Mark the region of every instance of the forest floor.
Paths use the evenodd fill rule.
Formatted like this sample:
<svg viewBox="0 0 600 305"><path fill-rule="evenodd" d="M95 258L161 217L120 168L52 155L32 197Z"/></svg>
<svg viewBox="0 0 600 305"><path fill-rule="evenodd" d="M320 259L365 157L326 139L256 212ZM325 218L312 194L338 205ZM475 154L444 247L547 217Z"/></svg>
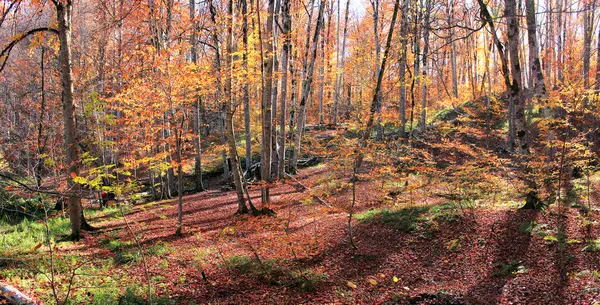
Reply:
<svg viewBox="0 0 600 305"><path fill-rule="evenodd" d="M271 188L272 206L277 216L250 217L234 215L237 207L235 193L212 190L184 197L184 236L175 237L176 200L157 202L135 207L126 217L132 231L127 230L123 220L105 220L99 216L89 220L103 233L85 236L83 248L97 256L123 255L107 246L114 240L131 245L133 232L146 252L145 261L155 292L183 304L298 304L302 303L373 304L386 303L415 304L594 304L600 300L599 240L583 242L598 234L596 225L590 226L594 232L586 231L586 222L598 222L598 209L592 211L593 220L583 217L580 207L566 207L561 214L553 207L540 211L517 210L514 204L462 212L444 203L444 199L432 196L424 199L425 191L412 193L413 204L405 203L390 209L375 209L385 194L378 194L372 183L361 183L357 190L359 204L353 222L355 250L350 246L347 231L349 192L343 191L326 199L331 208L320 205L290 179ZM141 286L146 285L147 279L141 258L115 265L111 272L126 274ZM320 184L333 169L326 163L302 170L297 178L308 187ZM260 205L260 190L251 190L254 204Z"/></svg>
<svg viewBox="0 0 600 305"><path fill-rule="evenodd" d="M56 286L62 300L68 290L71 304L145 304L146 292L149 286L154 304L546 304L600 304L600 174L570 181L573 191L541 210L520 210L524 200L509 159L490 143L501 143L501 130L495 133L467 127L462 130L451 124L437 126L428 142L414 142L408 154L401 145L374 146L356 189L356 206L352 208L351 169L341 147L348 139L348 131L324 131L307 138L306 148L340 153L314 166L302 169L295 178L309 189L290 179L278 180L271 188L271 207L277 215L255 217L235 214L237 207L235 191L224 191L216 182L208 191L183 196L183 236L176 236L177 199L103 209L88 206L85 212L89 221L99 231L85 234L81 242L73 243L55 238L51 262L47 245L38 243L44 235L44 224L24 221L3 231L0 252L0 280L52 304L50 266L54 265ZM57 236L69 234L69 224L66 218L55 216L48 222ZM260 190L255 186L249 190L254 204L260 208ZM352 215L353 249L348 237L348 220L351 211ZM314 138L328 142L322 146L311 144ZM322 198L328 205L321 204L314 196ZM424 161L409 166L412 159Z"/></svg>

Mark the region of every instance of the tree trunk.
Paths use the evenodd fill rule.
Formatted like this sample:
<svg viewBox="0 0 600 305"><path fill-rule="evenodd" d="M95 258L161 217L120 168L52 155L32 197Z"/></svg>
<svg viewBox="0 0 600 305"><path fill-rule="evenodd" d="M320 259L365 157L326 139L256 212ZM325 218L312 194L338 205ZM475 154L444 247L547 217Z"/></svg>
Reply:
<svg viewBox="0 0 600 305"><path fill-rule="evenodd" d="M249 82L247 81L243 83L243 98L245 133L245 148L246 160L245 165L246 171L249 171L252 164L252 157L251 128L250 107L249 86ZM248 12L246 0L242 0L240 1L242 17L242 39L244 49L242 57L242 66L245 77L247 80L248 75L248 20L247 16Z"/></svg>
<svg viewBox="0 0 600 305"><path fill-rule="evenodd" d="M271 159L272 137L272 116L271 112L272 100L273 71L274 61L271 38L273 29L273 19L275 0L269 0L267 21L265 28L265 37L261 37L260 32L260 6L257 5L257 10L259 25L259 39L261 42L261 66L262 76L261 80L262 90L262 101L261 105L262 127L261 164L261 179L263 183L261 187L261 195L263 208L268 206L270 202L269 189L268 185L271 181Z"/></svg>
<svg viewBox="0 0 600 305"><path fill-rule="evenodd" d="M519 26L516 14L516 0L506 0L505 5L505 15L507 20L508 44L511 66L511 70L512 82L510 90L509 102L512 107L512 124L509 124L509 129L514 135L514 142L509 142L509 150L515 150L520 153L528 150L528 138L526 124L524 116L525 105L522 91L523 87L522 82L522 74L519 59L519 48L520 44L519 33Z"/></svg>
<svg viewBox="0 0 600 305"><path fill-rule="evenodd" d="M391 44L400 0L396 0L394 6L390 27L387 37L383 58L381 64L378 69L379 73L378 73L376 86L374 91L367 123L363 134L359 141L354 162L354 177L353 182L355 182L358 169L361 167L364 156L363 150L366 146L367 143L370 138L374 123L375 117L377 113L377 109L381 106L379 105L380 100L378 96L381 90L383 78Z"/></svg>
<svg viewBox="0 0 600 305"><path fill-rule="evenodd" d="M526 0L526 15L529 49L529 65L530 69L529 86L535 96L545 96L546 92L541 64L539 57L539 50L538 46L535 10L535 4L534 0Z"/></svg>
<svg viewBox="0 0 600 305"><path fill-rule="evenodd" d="M584 27L583 55L583 68L584 88L588 88L589 86L590 58L591 58L591 46L592 36L594 25L594 20L595 0L585 0L583 10L584 20L583 29Z"/></svg>
<svg viewBox="0 0 600 305"><path fill-rule="evenodd" d="M340 63L341 44L340 41L340 27L341 23L340 21L341 11L340 0L337 0L337 6L336 4L337 11L336 34L336 68L334 90L334 97L333 95L334 100L332 112L332 121L333 125L337 125L338 121L338 109L339 105L340 85L339 77L340 73L339 69ZM306 33L309 35L309 32Z"/></svg>
<svg viewBox="0 0 600 305"><path fill-rule="evenodd" d="M37 139L37 157L34 174L36 183L36 187L40 188L42 184L42 174L44 162L42 158L44 151L47 137L42 140L43 136L43 127L46 104L45 91L45 67L44 62L45 56L45 47L42 46L41 49L40 69L41 85L41 95L40 110L38 126Z"/></svg>
<svg viewBox="0 0 600 305"><path fill-rule="evenodd" d="M69 0L63 1L55 2L57 14L59 32L60 52L59 58L61 67L62 95L63 116L64 124L64 142L66 154L66 158L68 197L68 201L70 209L71 233L72 240L79 240L82 223L82 208L80 195L81 189L80 184L74 183L73 178L79 174L79 146L75 121L75 107L73 97L73 80L71 62L71 24L72 2Z"/></svg>
<svg viewBox="0 0 600 305"><path fill-rule="evenodd" d="M341 39L341 50L339 45L340 43L339 31L340 21L340 4L338 0L338 45L337 64L335 85L334 94L333 117L333 124L337 126L339 115L339 104L342 99L343 95L344 77L345 55L345 50L348 27L349 9L349 0L346 3L346 8L344 20L344 27ZM375 34L377 34L377 23L375 23ZM378 41L376 36L376 40L378 44ZM375 18L377 18L374 14ZM378 8L378 1L377 6Z"/></svg>
<svg viewBox="0 0 600 305"><path fill-rule="evenodd" d="M176 143L177 179L177 194L178 198L177 217L177 224L175 236L182 236L183 222L182 218L183 216L183 182L182 159L182 137L183 129L175 130L176 136Z"/></svg>
<svg viewBox="0 0 600 305"><path fill-rule="evenodd" d="M215 50L215 67L216 73L217 89L216 96L217 104L222 105L224 104L220 102L222 88L221 87L221 64L220 53L216 15L217 13L216 8L212 0L208 2L211 20L214 27L211 34L213 43ZM221 134L220 139L223 145L227 145L227 142L225 134L226 132L226 114L226 110L220 107L219 118L219 126L221 130ZM225 149L221 152L223 161L224 181L229 181L229 167L226 150Z"/></svg>
<svg viewBox="0 0 600 305"><path fill-rule="evenodd" d="M323 15L325 3L325 0L321 0L316 24L311 52L311 59L306 61L309 63L308 66L307 71L302 83L302 94L297 115L298 121L297 119L296 130L294 140L294 146L291 165L293 172L297 172L297 165L300 152L301 139L305 121L305 109L306 105L312 85L313 78L313 74L317 52L320 33L323 23Z"/></svg>
<svg viewBox="0 0 600 305"><path fill-rule="evenodd" d="M294 58L298 57L296 51L296 56L292 56L292 67L291 72L292 80L291 84L292 88L291 99L290 124L290 132L295 133L296 124L298 119L298 108L296 104L297 94L298 93L296 89L297 85L297 80L294 76L294 68L293 70ZM306 37L304 51L304 58L302 72L300 77L304 79L306 75L308 67L308 59L310 47L310 36L312 23L312 19L314 12L314 4L315 0L310 0L309 5L308 16L308 20L306 26ZM291 142L295 143L294 141Z"/></svg>
<svg viewBox="0 0 600 305"><path fill-rule="evenodd" d="M347 34L348 30L349 10L350 0L347 0L344 21L344 27L342 35L342 43L340 57L340 69L339 86L338 90L343 91L343 89L345 78L345 62L346 46ZM341 96L337 98L341 101ZM339 108L339 103L338 106Z"/></svg>
<svg viewBox="0 0 600 305"><path fill-rule="evenodd" d="M420 84L420 64L421 62L419 57L421 54L420 48L421 32L422 28L420 25L422 18L422 10L420 4L417 4L417 11L413 14L415 14L414 26L413 51L414 56L413 69L414 72L411 87L411 109L410 126L409 139L412 140L414 133L414 111L416 99L414 89L416 87L418 88Z"/></svg>
<svg viewBox="0 0 600 305"><path fill-rule="evenodd" d="M595 88L596 90L600 90L600 28L598 31L597 48L596 53L597 51L597 60L596 69L595 84Z"/></svg>
<svg viewBox="0 0 600 305"><path fill-rule="evenodd" d="M404 138L406 137L406 82L407 55L408 33L408 22L409 0L404 0L402 7L402 15L400 31L401 46L400 48L399 71L399 81L400 85L399 100L399 121L400 119L399 137Z"/></svg>
<svg viewBox="0 0 600 305"><path fill-rule="evenodd" d="M453 29L454 5L455 5L454 1L451 1L448 6L448 11L449 25L448 23L449 31L449 41L451 45L451 67L452 77L453 93L455 98L458 98L458 85L457 72L456 49L456 45L454 39L454 34Z"/></svg>
<svg viewBox="0 0 600 305"><path fill-rule="evenodd" d="M281 75L282 75L281 79L280 108L280 118L279 123L280 129L279 148L278 177L282 179L285 175L285 146L286 134L285 130L286 124L286 106L287 90L288 62L289 56L292 51L291 37L290 36L292 21L290 13L290 1L284 1L282 8L282 20L283 26L282 30L283 42L282 58Z"/></svg>
<svg viewBox="0 0 600 305"><path fill-rule="evenodd" d="M204 190L202 175L202 164L201 160L202 154L200 125L201 127L200 116L200 102L201 96L197 96L193 106L193 127L195 155L194 158L195 162L194 171L195 192L200 192ZM193 64L197 63L197 34L196 30L197 26L195 18L195 4L196 0L189 0L190 10L190 20L192 20L192 33L190 37L190 59Z"/></svg>
<svg viewBox="0 0 600 305"><path fill-rule="evenodd" d="M426 82L427 74L427 68L428 66L427 59L429 48L429 25L431 6L431 0L426 0L424 24L423 34L424 46L422 57L423 66L422 79L422 106L420 122L421 131L425 131L426 127L427 101L427 80Z"/></svg>
<svg viewBox="0 0 600 305"><path fill-rule="evenodd" d="M328 22L328 26L327 36L324 31L322 31L321 44L321 53L322 63L320 71L319 94L319 105L318 122L319 126L324 125L324 108L325 86L325 79L326 69L325 69L328 64L329 58L328 54L326 52L326 44L329 39L329 30L331 26L331 14L329 14Z"/></svg>
<svg viewBox="0 0 600 305"><path fill-rule="evenodd" d="M248 213L248 209L245 202L243 178L237 152L235 133L233 124L233 120L235 109L233 102L232 82L233 80L233 70L232 57L234 52L232 43L233 29L233 0L229 0L227 3L228 18L227 19L227 27L226 48L227 53L225 59L225 66L227 70L224 91L225 94L224 107L226 114L226 134L228 149L228 157L231 163L231 169L235 186L238 202L238 214Z"/></svg>
<svg viewBox="0 0 600 305"><path fill-rule="evenodd" d="M563 79L562 68L563 60L562 62L563 54L563 35L564 31L563 12L562 14L563 6L563 2L567 0L557 0L557 18L558 22L557 27L557 38L556 67L557 71L556 72L558 83L562 83Z"/></svg>
<svg viewBox="0 0 600 305"><path fill-rule="evenodd" d="M279 22L279 14L281 6L281 0L276 0L274 5L273 20L274 21L272 29L273 31L271 35L273 62L272 74L271 107L271 157L270 155L271 165L270 174L271 181L279 176L277 174L278 166L278 151L277 130L276 126L277 122L278 89L278 79L276 74L279 70L278 40L278 31L280 27Z"/></svg>
<svg viewBox="0 0 600 305"><path fill-rule="evenodd" d="M371 4L373 9L373 17L374 32L375 54L375 74L376 78L379 74L380 66L380 58L381 48L379 40L379 8L380 4L379 0L371 0ZM377 140L383 140L383 129L381 123L381 118L382 96L380 91L377 97L379 99L377 112L376 135Z"/></svg>

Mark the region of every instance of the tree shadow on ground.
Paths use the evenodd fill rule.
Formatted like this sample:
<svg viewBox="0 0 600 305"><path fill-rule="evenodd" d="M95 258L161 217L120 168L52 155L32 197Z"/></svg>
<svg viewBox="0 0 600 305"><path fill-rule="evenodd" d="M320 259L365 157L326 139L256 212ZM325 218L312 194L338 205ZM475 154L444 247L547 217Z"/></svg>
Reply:
<svg viewBox="0 0 600 305"><path fill-rule="evenodd" d="M526 259L528 254L528 250L532 237L532 233L527 233L519 232L519 227L526 223L530 223L536 219L537 211L508 211L502 219L492 224L490 242L484 254L487 258L488 263L485 271L485 276L474 285L470 287L466 294L468 300L475 304L497 304L504 291L504 287L510 280L514 278L520 267Z"/></svg>

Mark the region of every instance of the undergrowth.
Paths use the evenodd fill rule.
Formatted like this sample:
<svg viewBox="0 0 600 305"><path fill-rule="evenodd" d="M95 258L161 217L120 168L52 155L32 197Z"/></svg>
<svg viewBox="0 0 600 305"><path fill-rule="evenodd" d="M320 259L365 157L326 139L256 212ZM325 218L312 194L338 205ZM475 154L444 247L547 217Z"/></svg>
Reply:
<svg viewBox="0 0 600 305"><path fill-rule="evenodd" d="M257 277L267 284L297 289L304 291L316 291L323 282L328 279L328 274L308 268L303 268L298 270L294 270L285 264L283 260L270 259L262 261L246 256L235 255L227 258L227 267L240 273Z"/></svg>

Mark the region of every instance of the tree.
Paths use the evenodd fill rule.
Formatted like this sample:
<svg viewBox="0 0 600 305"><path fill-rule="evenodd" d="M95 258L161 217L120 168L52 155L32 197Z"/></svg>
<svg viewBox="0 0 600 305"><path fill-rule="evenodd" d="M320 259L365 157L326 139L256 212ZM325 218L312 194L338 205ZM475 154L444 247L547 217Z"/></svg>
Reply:
<svg viewBox="0 0 600 305"><path fill-rule="evenodd" d="M202 97L198 95L193 105L193 121L194 145L196 152L194 159L195 161L194 171L195 177L195 190L199 192L204 190L202 175L202 147L201 136L200 107L200 101ZM197 32L196 9L196 0L190 0L189 5L191 26L190 45L190 60L193 64L197 64L197 56L198 58L197 49Z"/></svg>
<svg viewBox="0 0 600 305"><path fill-rule="evenodd" d="M285 159L286 123L286 115L287 85L289 64L288 63L290 55L292 52L291 36L292 20L290 13L290 1L284 1L282 7L282 32L283 40L282 53L281 78L280 109L280 117L279 124L280 128L279 135L279 152L278 171L277 176L281 178L285 176Z"/></svg>
<svg viewBox="0 0 600 305"><path fill-rule="evenodd" d="M313 43L311 49L311 58L307 61L308 65L305 76L302 82L302 86L301 97L297 117L296 130L294 136L294 142L293 153L291 163L292 172L297 172L298 166L298 159L299 157L302 134L304 127L306 115L306 105L312 85L314 68L316 59L320 32L323 25L324 16L323 15L325 3L325 0L322 0L319 8L315 30L313 37Z"/></svg>
<svg viewBox="0 0 600 305"><path fill-rule="evenodd" d="M249 171L252 164L252 135L251 131L250 108L250 102L249 83L247 80L243 86L243 97L244 117L245 135L246 171ZM241 0L240 2L242 18L242 28L243 56L242 63L246 80L248 77L248 56L249 52L248 37L248 17L247 0Z"/></svg>
<svg viewBox="0 0 600 305"><path fill-rule="evenodd" d="M234 105L232 88L233 74L233 66L232 62L233 50L233 9L233 0L228 0L227 7L228 17L227 24L226 51L225 64L227 71L225 85L225 94L224 107L226 114L226 135L228 147L228 157L231 163L231 169L233 176L238 202L238 213L241 214L248 213L248 208L245 203L244 192L243 174L242 174L237 151L233 121L236 106Z"/></svg>
<svg viewBox="0 0 600 305"><path fill-rule="evenodd" d="M425 131L426 127L427 103L427 71L428 65L427 58L429 50L429 32L430 24L431 4L431 0L426 0L425 9L424 27L423 32L424 47L422 57L423 66L422 79L422 99L420 124L422 131Z"/></svg>
<svg viewBox="0 0 600 305"><path fill-rule="evenodd" d="M541 63L539 57L539 52L537 38L537 33L535 13L535 4L534 0L526 0L526 12L527 26L529 49L529 65L530 71L529 86L530 90L533 90L536 95L545 95L546 91Z"/></svg>
<svg viewBox="0 0 600 305"><path fill-rule="evenodd" d="M591 44L593 32L594 24L595 7L596 1L594 0L584 0L583 3L583 10L584 20L583 29L584 33L583 50L583 69L584 89L589 87L590 66L591 50Z"/></svg>
<svg viewBox="0 0 600 305"><path fill-rule="evenodd" d="M343 95L344 74L344 70L346 51L346 42L348 30L349 8L350 0L346 1L346 5L344 21L344 27L341 40L341 49L339 52L337 64L336 77L334 95L333 118L333 124L336 125L338 124L338 117L339 107L340 101ZM375 5L372 1L373 8L378 8L379 4L377 0ZM374 29L376 36L377 34L377 22L375 22ZM374 20L378 19L378 13L374 13ZM375 35L376 43L378 46L378 39ZM339 41L339 30L338 32L338 43ZM339 14L339 8L338 6L338 16ZM376 57L378 60L378 52ZM339 0L338 5L339 7ZM339 24L339 17L338 22Z"/></svg>
<svg viewBox="0 0 600 305"><path fill-rule="evenodd" d="M400 86L399 97L399 118L400 124L399 131L399 135L402 139L406 137L406 133L405 129L406 125L406 75L407 61L408 29L408 17L409 5L410 1L404 0L402 5L401 14L402 12L400 31L401 46L400 47L399 70L399 82Z"/></svg>

